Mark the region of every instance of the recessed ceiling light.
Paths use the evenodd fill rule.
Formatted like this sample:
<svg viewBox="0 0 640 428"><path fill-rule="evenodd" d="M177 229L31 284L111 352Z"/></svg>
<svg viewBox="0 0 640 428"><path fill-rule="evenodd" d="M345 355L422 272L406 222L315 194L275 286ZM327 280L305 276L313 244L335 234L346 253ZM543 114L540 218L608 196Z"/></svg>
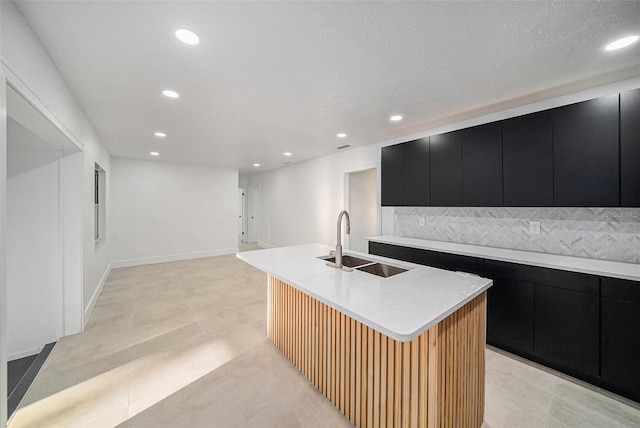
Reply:
<svg viewBox="0 0 640 428"><path fill-rule="evenodd" d="M286 152L285 151L284 156L292 156L292 153L290 152Z"/></svg>
<svg viewBox="0 0 640 428"><path fill-rule="evenodd" d="M162 91L163 95L164 95L170 98L177 98L180 96L177 92L170 90L164 90Z"/></svg>
<svg viewBox="0 0 640 428"><path fill-rule="evenodd" d="M348 135L345 133L338 133L337 136L339 138L344 138Z"/></svg>
<svg viewBox="0 0 640 428"><path fill-rule="evenodd" d="M191 45L197 45L200 43L200 39L198 35L192 31L187 29L179 29L175 32L175 36L181 41L186 44Z"/></svg>
<svg viewBox="0 0 640 428"><path fill-rule="evenodd" d="M150 155L155 156L159 156L159 153L157 152L150 152Z"/></svg>
<svg viewBox="0 0 640 428"><path fill-rule="evenodd" d="M253 166L255 167L259 167L260 165L260 163L254 163Z"/></svg>
<svg viewBox="0 0 640 428"><path fill-rule="evenodd" d="M394 121L398 121L402 120L402 116L398 115L394 115L390 117L389 120Z"/></svg>
<svg viewBox="0 0 640 428"><path fill-rule="evenodd" d="M166 137L166 133L162 132L156 132L153 134L157 137L161 137L162 138Z"/></svg>
<svg viewBox="0 0 640 428"><path fill-rule="evenodd" d="M607 45L606 44L605 50L609 51L616 50L626 47L631 45L639 40L639 36L637 35L633 35L635 36L630 36L619 39Z"/></svg>

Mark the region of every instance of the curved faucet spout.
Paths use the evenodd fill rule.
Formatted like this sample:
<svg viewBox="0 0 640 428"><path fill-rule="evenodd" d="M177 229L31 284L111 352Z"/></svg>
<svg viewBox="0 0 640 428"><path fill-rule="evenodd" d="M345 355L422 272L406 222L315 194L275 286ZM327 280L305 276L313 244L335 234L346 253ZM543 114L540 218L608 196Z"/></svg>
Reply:
<svg viewBox="0 0 640 428"><path fill-rule="evenodd" d="M346 222L345 233L350 235L350 220L348 212L344 210L339 213L337 224L337 241L335 255L335 262L336 268L341 269L342 267L342 256L341 233L341 225L343 216L346 216Z"/></svg>

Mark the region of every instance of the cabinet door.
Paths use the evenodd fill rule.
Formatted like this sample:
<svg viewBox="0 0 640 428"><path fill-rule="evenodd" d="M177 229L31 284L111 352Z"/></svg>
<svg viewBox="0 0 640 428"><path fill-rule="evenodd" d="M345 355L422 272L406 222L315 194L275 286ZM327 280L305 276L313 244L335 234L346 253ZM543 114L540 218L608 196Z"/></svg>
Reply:
<svg viewBox="0 0 640 428"><path fill-rule="evenodd" d="M369 241L369 254L377 255L405 261L412 262L413 260L413 248L405 247L382 243L375 242Z"/></svg>
<svg viewBox="0 0 640 428"><path fill-rule="evenodd" d="M526 357L533 355L534 315L534 284L530 282L487 275L493 282L493 286L488 290L487 301L487 343L516 354Z"/></svg>
<svg viewBox="0 0 640 428"><path fill-rule="evenodd" d="M462 135L461 131L457 131L444 134L436 135L430 137L430 168L431 190L431 206L463 206L462 189Z"/></svg>
<svg viewBox="0 0 640 428"><path fill-rule="evenodd" d="M640 401L640 283L610 278L602 278L601 323L601 375L604 386L611 390L636 401Z"/></svg>
<svg viewBox="0 0 640 428"><path fill-rule="evenodd" d="M534 311L534 353L552 367L576 376L587 375L596 378L599 374L599 295L538 284L535 284Z"/></svg>
<svg viewBox="0 0 640 428"><path fill-rule="evenodd" d="M553 114L550 110L536 113L505 120L503 124L503 186L504 206L513 206L538 207L553 206Z"/></svg>
<svg viewBox="0 0 640 428"><path fill-rule="evenodd" d="M640 89L626 92L620 94L620 146L621 154L620 158L621 162L621 205L627 207L640 207Z"/></svg>
<svg viewBox="0 0 640 428"><path fill-rule="evenodd" d="M495 122L483 125L465 129L462 136L463 146L462 150L463 158L463 200L464 206L474 207L479 206L488 206L499 207L503 206L502 191L502 122Z"/></svg>
<svg viewBox="0 0 640 428"><path fill-rule="evenodd" d="M402 183L403 175L402 169L403 149L402 144L384 147L381 149L381 200L382 206L398 206L402 205L403 199L403 187Z"/></svg>
<svg viewBox="0 0 640 428"><path fill-rule="evenodd" d="M554 206L577 206L618 206L620 201L619 192L619 96L617 94L554 109Z"/></svg>
<svg viewBox="0 0 640 428"><path fill-rule="evenodd" d="M414 249L414 262L420 264L447 270L466 272L484 276L484 259L461 255L445 253L421 249Z"/></svg>
<svg viewBox="0 0 640 428"><path fill-rule="evenodd" d="M417 140L402 144L403 148L403 198L402 205L409 206L429 206L430 202L429 152L429 138Z"/></svg>

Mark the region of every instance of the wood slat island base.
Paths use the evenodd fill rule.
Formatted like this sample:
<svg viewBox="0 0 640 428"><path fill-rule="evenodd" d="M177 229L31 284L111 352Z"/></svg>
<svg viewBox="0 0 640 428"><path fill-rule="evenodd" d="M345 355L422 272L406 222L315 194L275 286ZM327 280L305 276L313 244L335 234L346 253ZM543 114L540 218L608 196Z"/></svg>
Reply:
<svg viewBox="0 0 640 428"><path fill-rule="evenodd" d="M360 427L481 427L484 415L486 291L410 342L399 342L388 337L269 275L268 280L268 338L351 422Z"/></svg>

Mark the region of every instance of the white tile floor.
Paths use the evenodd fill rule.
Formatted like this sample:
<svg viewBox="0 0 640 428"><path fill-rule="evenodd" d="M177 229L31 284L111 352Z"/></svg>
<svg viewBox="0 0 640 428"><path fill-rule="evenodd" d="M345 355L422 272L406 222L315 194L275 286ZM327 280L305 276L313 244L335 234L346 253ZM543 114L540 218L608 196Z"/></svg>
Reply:
<svg viewBox="0 0 640 428"><path fill-rule="evenodd" d="M266 321L266 275L231 256L217 257L119 269L112 271L84 333L61 338L10 424L10 428L25 427L110 427L114 426L145 427L301 427L350 426L349 421L304 378L265 337ZM485 427L640 427L640 410L488 349Z"/></svg>

